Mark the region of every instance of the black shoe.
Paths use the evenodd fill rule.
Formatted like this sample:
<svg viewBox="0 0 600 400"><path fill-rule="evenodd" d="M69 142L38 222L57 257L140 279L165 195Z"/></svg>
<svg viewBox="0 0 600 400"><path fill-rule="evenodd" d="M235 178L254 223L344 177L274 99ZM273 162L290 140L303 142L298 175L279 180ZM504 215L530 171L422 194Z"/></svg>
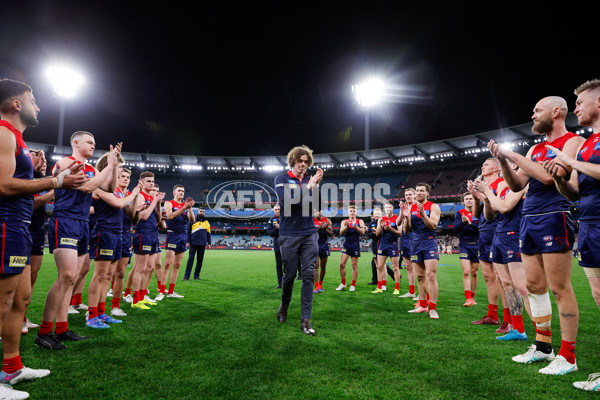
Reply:
<svg viewBox="0 0 600 400"><path fill-rule="evenodd" d="M379 283L375 281L374 282L370 282L366 284L368 285L376 285Z"/></svg>
<svg viewBox="0 0 600 400"><path fill-rule="evenodd" d="M313 336L316 334L315 330L311 327L309 319L302 319L301 322L301 329L304 334Z"/></svg>
<svg viewBox="0 0 600 400"><path fill-rule="evenodd" d="M201 278L199 277L194 277L194 280L201 280Z"/></svg>
<svg viewBox="0 0 600 400"><path fill-rule="evenodd" d="M89 339L89 337L76 334L76 333L69 329L67 331L58 335L56 335L56 339L60 341L80 341Z"/></svg>
<svg viewBox="0 0 600 400"><path fill-rule="evenodd" d="M48 334L40 336L39 334L35 336L34 343L37 345L48 349L57 350L63 350L68 347L62 343L58 340L53 332L48 333Z"/></svg>
<svg viewBox="0 0 600 400"><path fill-rule="evenodd" d="M280 304L280 306L277 313L277 317L279 322L285 322L287 318L288 305Z"/></svg>
<svg viewBox="0 0 600 400"><path fill-rule="evenodd" d="M185 278L185 277L181 280L184 281L188 281L189 279L190 278Z"/></svg>
<svg viewBox="0 0 600 400"><path fill-rule="evenodd" d="M280 285L279 283L276 287L276 289L281 289L282 287L281 283Z"/></svg>

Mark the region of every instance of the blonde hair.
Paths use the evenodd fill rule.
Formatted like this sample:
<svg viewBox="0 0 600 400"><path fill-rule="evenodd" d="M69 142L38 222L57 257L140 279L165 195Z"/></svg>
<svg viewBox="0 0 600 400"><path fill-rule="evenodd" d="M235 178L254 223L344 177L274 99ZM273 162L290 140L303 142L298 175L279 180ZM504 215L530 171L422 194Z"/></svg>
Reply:
<svg viewBox="0 0 600 400"><path fill-rule="evenodd" d="M592 90L600 88L600 79L593 79L585 82L575 89L574 94L578 96L580 94L588 90Z"/></svg>

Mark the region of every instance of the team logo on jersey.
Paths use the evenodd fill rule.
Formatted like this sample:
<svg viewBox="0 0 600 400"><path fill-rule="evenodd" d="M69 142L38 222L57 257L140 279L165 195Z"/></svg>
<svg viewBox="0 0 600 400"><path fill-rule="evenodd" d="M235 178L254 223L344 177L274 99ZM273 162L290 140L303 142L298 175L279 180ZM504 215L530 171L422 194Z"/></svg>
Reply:
<svg viewBox="0 0 600 400"><path fill-rule="evenodd" d="M78 245L78 241L77 239L67 238L61 238L60 243L62 245L76 246Z"/></svg>
<svg viewBox="0 0 600 400"><path fill-rule="evenodd" d="M12 267L25 267L27 263L27 258L29 257L19 256L10 256L9 261L9 266Z"/></svg>

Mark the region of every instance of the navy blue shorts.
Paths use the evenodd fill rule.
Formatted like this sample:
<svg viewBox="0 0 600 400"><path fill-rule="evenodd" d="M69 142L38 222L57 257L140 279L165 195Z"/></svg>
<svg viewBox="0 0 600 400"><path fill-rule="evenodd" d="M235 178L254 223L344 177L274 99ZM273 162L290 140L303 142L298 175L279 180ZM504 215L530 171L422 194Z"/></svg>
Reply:
<svg viewBox="0 0 600 400"><path fill-rule="evenodd" d="M399 252L398 245L397 243L385 244L380 243L379 248L377 254L379 256L395 257L399 257Z"/></svg>
<svg viewBox="0 0 600 400"><path fill-rule="evenodd" d="M155 232L138 232L136 231L133 236L133 254L152 254L156 253L156 245L157 241Z"/></svg>
<svg viewBox="0 0 600 400"><path fill-rule="evenodd" d="M478 243L478 260L486 262L491 262L489 255L491 250L494 234L494 230L485 230L480 232Z"/></svg>
<svg viewBox="0 0 600 400"><path fill-rule="evenodd" d="M160 239L158 235L159 234L156 234L155 241L151 254L161 253L162 250L160 244Z"/></svg>
<svg viewBox="0 0 600 400"><path fill-rule="evenodd" d="M402 255L402 257L410 259L411 257L410 249L411 247L411 240L405 240L400 242L400 246Z"/></svg>
<svg viewBox="0 0 600 400"><path fill-rule="evenodd" d="M121 237L121 258L128 258L132 256L133 252L133 244L132 246L133 235L131 232L127 231L128 232L122 232Z"/></svg>
<svg viewBox="0 0 600 400"><path fill-rule="evenodd" d="M326 258L330 256L330 247L328 242L318 242L319 252L319 258Z"/></svg>
<svg viewBox="0 0 600 400"><path fill-rule="evenodd" d="M578 253L579 264L581 267L592 268L600 268L600 228L597 222L592 223L588 223L580 221L579 226L578 247L579 255Z"/></svg>
<svg viewBox="0 0 600 400"><path fill-rule="evenodd" d="M506 264L514 262L521 262L521 255L519 247L519 238L518 233L510 232L511 233L504 232L495 234L490 253L490 258L492 262L500 264Z"/></svg>
<svg viewBox="0 0 600 400"><path fill-rule="evenodd" d="M55 250L53 249L61 248L76 249L79 255L82 255L88 253L89 247L89 225L87 221L79 220L66 217L51 217L48 222L48 238L50 254Z"/></svg>
<svg viewBox="0 0 600 400"><path fill-rule="evenodd" d="M468 260L473 263L479 263L478 250L478 242L474 242L464 243L459 242L459 259L463 259Z"/></svg>
<svg viewBox="0 0 600 400"><path fill-rule="evenodd" d="M574 242L574 225L570 212L556 212L540 215L530 215L522 217L520 227L520 250L522 254L531 254L544 253L558 251L571 250Z"/></svg>
<svg viewBox="0 0 600 400"><path fill-rule="evenodd" d="M118 233L109 232L105 230L100 230L97 232L94 231L90 239L90 259L99 260L106 260L115 261L121 259L121 236L120 232Z"/></svg>
<svg viewBox="0 0 600 400"><path fill-rule="evenodd" d="M35 231L30 231L32 240L31 255L39 256L44 255L45 245L46 234L45 230L33 230Z"/></svg>
<svg viewBox="0 0 600 400"><path fill-rule="evenodd" d="M187 250L187 246L188 240L187 233L182 233L168 232L166 237L165 250L171 250L177 252L184 252Z"/></svg>
<svg viewBox="0 0 600 400"><path fill-rule="evenodd" d="M360 244L356 243L344 243L342 247L342 253L349 255L351 257L360 257Z"/></svg>
<svg viewBox="0 0 600 400"><path fill-rule="evenodd" d="M12 275L22 273L25 266L30 264L30 257L32 242L31 235L27 224L21 224L13 222L0 222L0 275Z"/></svg>
<svg viewBox="0 0 600 400"><path fill-rule="evenodd" d="M439 260L438 246L437 239L430 239L428 240L423 240L417 241L413 240L411 244L411 262L416 262L421 263L427 260L435 259Z"/></svg>

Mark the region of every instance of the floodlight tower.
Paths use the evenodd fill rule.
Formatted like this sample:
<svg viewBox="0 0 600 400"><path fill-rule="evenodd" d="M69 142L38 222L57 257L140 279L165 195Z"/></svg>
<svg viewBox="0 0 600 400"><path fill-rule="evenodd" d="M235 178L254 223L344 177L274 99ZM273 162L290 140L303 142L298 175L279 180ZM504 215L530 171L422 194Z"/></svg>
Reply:
<svg viewBox="0 0 600 400"><path fill-rule="evenodd" d="M364 109L365 115L365 150L369 150L369 134L370 112L375 106L380 103L383 97L384 89L384 84L379 78L370 78L362 83L353 85L352 88L356 100L360 107Z"/></svg>
<svg viewBox="0 0 600 400"><path fill-rule="evenodd" d="M78 91L84 82L83 76L76 71L70 68L61 66L52 66L47 69L46 74L54 91L54 95L59 101L60 106L57 145L59 146L63 146L64 123L66 102L74 99Z"/></svg>

